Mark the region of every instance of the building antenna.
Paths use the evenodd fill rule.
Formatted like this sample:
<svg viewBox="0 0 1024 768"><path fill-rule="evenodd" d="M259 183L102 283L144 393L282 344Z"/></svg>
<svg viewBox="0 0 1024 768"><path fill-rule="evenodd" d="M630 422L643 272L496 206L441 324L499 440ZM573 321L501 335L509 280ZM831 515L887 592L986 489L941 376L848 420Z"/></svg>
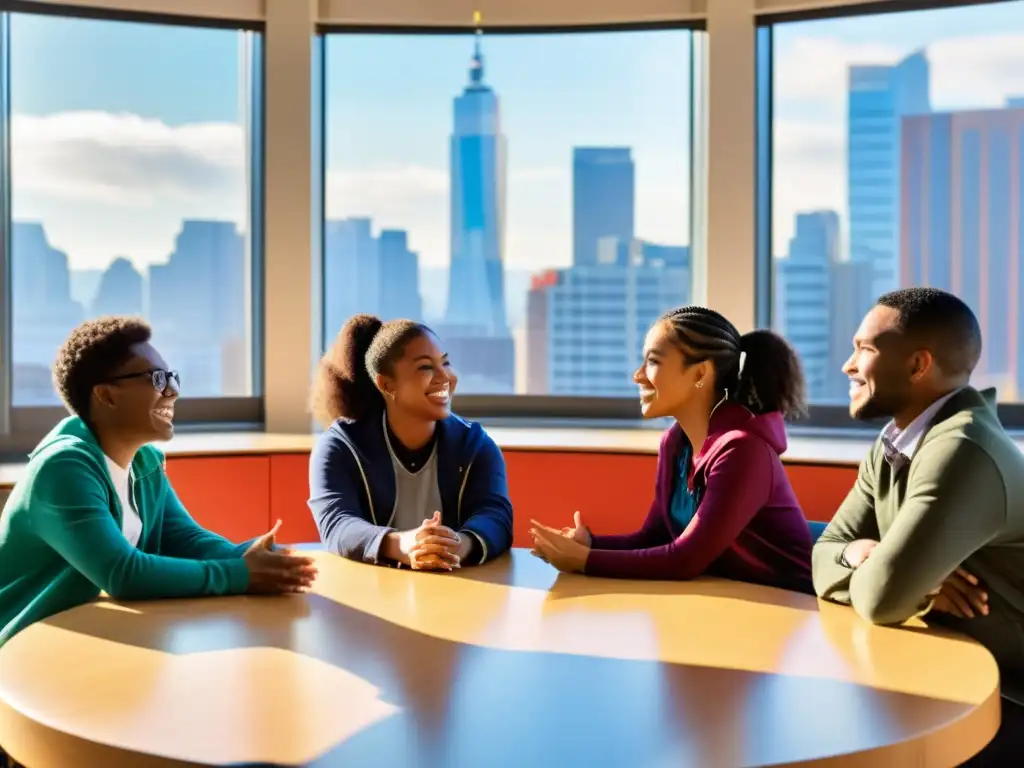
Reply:
<svg viewBox="0 0 1024 768"><path fill-rule="evenodd" d="M475 10L473 16L473 22L475 29L474 33L475 37L474 50L471 67L471 79L472 83L477 84L481 83L483 79L483 58L481 48L481 41L483 32L482 27L482 14L479 10Z"/></svg>

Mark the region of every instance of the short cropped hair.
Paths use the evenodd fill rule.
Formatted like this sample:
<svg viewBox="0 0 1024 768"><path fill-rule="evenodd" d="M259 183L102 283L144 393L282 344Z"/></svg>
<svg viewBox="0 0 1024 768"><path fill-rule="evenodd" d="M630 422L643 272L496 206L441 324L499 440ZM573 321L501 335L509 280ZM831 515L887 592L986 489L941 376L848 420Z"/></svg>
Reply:
<svg viewBox="0 0 1024 768"><path fill-rule="evenodd" d="M951 293L936 288L916 287L893 291L885 294L878 299L877 304L896 310L899 316L898 331L913 343L928 350L941 370L949 376L969 375L977 365L982 351L982 340L980 326L974 313L964 301Z"/></svg>
<svg viewBox="0 0 1024 768"><path fill-rule="evenodd" d="M142 319L134 317L112 316L88 321L76 327L62 345L53 367L53 378L56 389L67 410L89 422L91 397L94 387L109 379L117 369L133 357L133 345L149 342L152 332L150 326Z"/></svg>

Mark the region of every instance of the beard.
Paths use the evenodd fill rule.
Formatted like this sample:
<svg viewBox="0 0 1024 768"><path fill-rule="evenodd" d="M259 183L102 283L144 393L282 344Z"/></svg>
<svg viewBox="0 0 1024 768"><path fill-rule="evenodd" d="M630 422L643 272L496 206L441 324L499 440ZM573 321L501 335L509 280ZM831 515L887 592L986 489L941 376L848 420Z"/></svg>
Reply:
<svg viewBox="0 0 1024 768"><path fill-rule="evenodd" d="M894 387L888 387L883 384L880 388L876 387L871 390L866 400L850 404L850 414L855 420L868 421L883 418L891 418L905 408L909 398L907 394Z"/></svg>

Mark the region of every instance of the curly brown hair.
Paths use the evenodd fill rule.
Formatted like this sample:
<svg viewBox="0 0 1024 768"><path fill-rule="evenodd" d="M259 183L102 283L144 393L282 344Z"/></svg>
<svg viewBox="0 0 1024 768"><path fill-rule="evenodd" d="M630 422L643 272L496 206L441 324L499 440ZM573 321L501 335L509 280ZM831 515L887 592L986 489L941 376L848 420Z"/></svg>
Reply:
<svg viewBox="0 0 1024 768"><path fill-rule="evenodd" d="M134 345L148 342L153 334L151 328L142 318L125 316L108 316L84 322L74 329L60 348L53 366L53 378L56 389L67 410L89 422L91 398L94 387L109 379L118 369L132 358Z"/></svg>
<svg viewBox="0 0 1024 768"><path fill-rule="evenodd" d="M317 422L325 428L340 418L356 420L384 407L383 397L376 385L376 375L392 373L395 362L401 358L407 344L414 339L429 334L434 335L432 330L424 324L402 319L385 323L375 316L366 314L352 316L344 325L332 345L320 360L310 395L310 409Z"/></svg>
<svg viewBox="0 0 1024 768"><path fill-rule="evenodd" d="M729 320L715 310L698 306L686 306L670 310L661 319L671 330L675 344L690 364L711 360L715 371L716 385L720 393L728 389L731 399L757 414L779 411L787 418L794 419L806 415L807 408L805 380L799 358L788 342L770 330L755 330L741 335ZM741 352L745 357L744 365L740 368Z"/></svg>

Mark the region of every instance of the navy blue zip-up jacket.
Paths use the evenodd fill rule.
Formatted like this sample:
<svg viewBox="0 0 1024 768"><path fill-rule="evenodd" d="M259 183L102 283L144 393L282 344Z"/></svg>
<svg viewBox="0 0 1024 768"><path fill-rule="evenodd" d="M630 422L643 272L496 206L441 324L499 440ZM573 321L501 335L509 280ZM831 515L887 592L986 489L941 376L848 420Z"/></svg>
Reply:
<svg viewBox="0 0 1024 768"><path fill-rule="evenodd" d="M308 503L327 551L349 558L378 564L381 546L395 512L396 480L384 433L384 422L378 409L363 418L355 421L339 419L321 435L311 455L309 469L310 497ZM465 421L453 414L437 424L437 474L442 506L442 524L454 530L473 534L481 545L473 559L478 563L500 556L511 547L513 512L508 493L505 462L499 448L478 423Z"/></svg>

